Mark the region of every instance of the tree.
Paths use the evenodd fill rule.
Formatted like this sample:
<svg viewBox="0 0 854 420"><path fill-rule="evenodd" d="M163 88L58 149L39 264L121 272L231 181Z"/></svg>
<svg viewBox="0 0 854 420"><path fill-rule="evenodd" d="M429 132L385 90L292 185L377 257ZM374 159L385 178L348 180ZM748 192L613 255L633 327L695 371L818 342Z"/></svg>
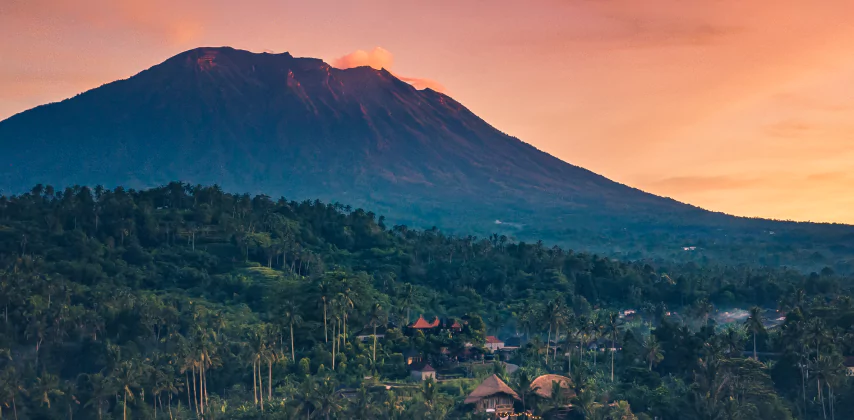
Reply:
<svg viewBox="0 0 854 420"><path fill-rule="evenodd" d="M750 308L748 317L745 322L748 329L753 335L753 355L754 359L758 360L756 345L756 335L765 331L764 324L764 319L762 313L762 309L756 306Z"/></svg>
<svg viewBox="0 0 854 420"><path fill-rule="evenodd" d="M336 382L330 376L325 376L311 382L311 392L309 398L311 405L315 408L314 413L328 420L333 415L340 411L342 407L339 395L336 390Z"/></svg>
<svg viewBox="0 0 854 420"><path fill-rule="evenodd" d="M514 374L513 387L522 400L523 410L527 410L527 403L532 395L540 388L538 387L531 388L531 386L535 377L525 368L519 368Z"/></svg>
<svg viewBox="0 0 854 420"><path fill-rule="evenodd" d="M825 411L824 398L824 394L820 384L824 383L828 392L829 407L832 419L835 419L834 393L834 389L838 387L845 378L845 370L843 366L841 357L837 353L818 357L814 364L814 369L815 375L819 384L818 390L823 412Z"/></svg>
<svg viewBox="0 0 854 420"><path fill-rule="evenodd" d="M113 379L117 385L118 390L122 392L124 396L123 401L123 419L127 420L127 404L128 400L134 401L133 400L135 396L134 390L140 387L138 383L141 373L140 364L136 361L131 359L129 360L122 361L118 368L114 374Z"/></svg>
<svg viewBox="0 0 854 420"><path fill-rule="evenodd" d="M654 335L650 334L644 339L643 346L643 352L644 358L648 363L648 369L651 373L653 365L663 360L663 356L661 346Z"/></svg>
<svg viewBox="0 0 854 420"><path fill-rule="evenodd" d="M19 395L29 395L20 375L13 366L7 366L0 376L0 401L4 406L12 408L15 420L18 420L17 407L16 403ZM0 406L0 417L2 417L2 406Z"/></svg>
<svg viewBox="0 0 854 420"><path fill-rule="evenodd" d="M41 403L49 408L51 407L51 398L65 395L61 388L58 377L45 372L37 378L33 387L33 391Z"/></svg>
<svg viewBox="0 0 854 420"><path fill-rule="evenodd" d="M376 330L379 325L385 325L387 322L387 315L380 304L376 303L373 307L369 315L369 324L373 329L373 351L372 362L376 365L376 357L377 339Z"/></svg>
<svg viewBox="0 0 854 420"><path fill-rule="evenodd" d="M614 374L616 346L616 337L622 324L622 320L617 312L611 311L607 313L605 320L606 322L605 326L606 330L611 336L612 345L611 350L611 371L610 378L613 383L614 379Z"/></svg>
<svg viewBox="0 0 854 420"><path fill-rule="evenodd" d="M294 333L294 327L301 325L303 321L300 310L300 307L292 301L286 301L283 305L283 316L284 322L289 326L290 332L292 360L295 364L296 361L295 356Z"/></svg>
<svg viewBox="0 0 854 420"><path fill-rule="evenodd" d="M89 407L93 406L96 408L98 415L98 419L101 420L104 403L108 401L111 396L115 395L116 390L110 380L101 373L98 373L85 375L89 388L90 398L84 405L84 407Z"/></svg>
<svg viewBox="0 0 854 420"><path fill-rule="evenodd" d="M703 319L703 326L706 326L708 323L709 315L714 311L714 307L708 300L704 298L699 300L695 302L694 310L699 319Z"/></svg>
<svg viewBox="0 0 854 420"><path fill-rule="evenodd" d="M325 342L329 343L328 342L328 326L327 328L328 313L327 309L328 301L332 295L330 282L325 278L319 280L317 286L317 290L319 294L319 298L321 302L323 309L324 336Z"/></svg>

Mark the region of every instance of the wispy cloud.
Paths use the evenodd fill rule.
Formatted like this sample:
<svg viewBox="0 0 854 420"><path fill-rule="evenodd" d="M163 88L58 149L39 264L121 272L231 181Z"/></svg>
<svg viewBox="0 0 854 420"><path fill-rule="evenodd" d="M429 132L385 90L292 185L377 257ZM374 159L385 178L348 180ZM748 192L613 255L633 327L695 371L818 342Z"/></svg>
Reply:
<svg viewBox="0 0 854 420"><path fill-rule="evenodd" d="M332 65L337 68L343 69L364 66L368 66L377 69L385 69L392 73L401 80L412 85L418 89L422 89L429 88L441 92L445 92L445 87L441 84L431 79L404 76L394 73L392 69L394 62L394 55L389 51L379 46L369 51L361 50L357 50L333 60Z"/></svg>

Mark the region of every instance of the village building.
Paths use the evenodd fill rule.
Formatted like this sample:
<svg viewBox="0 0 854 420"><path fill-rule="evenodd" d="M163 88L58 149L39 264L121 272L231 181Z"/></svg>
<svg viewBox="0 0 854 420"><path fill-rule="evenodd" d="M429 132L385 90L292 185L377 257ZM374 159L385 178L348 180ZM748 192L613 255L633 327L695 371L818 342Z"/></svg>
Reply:
<svg viewBox="0 0 854 420"><path fill-rule="evenodd" d="M522 347L523 341L523 337L519 336L514 336L504 340L504 349L516 350Z"/></svg>
<svg viewBox="0 0 854 420"><path fill-rule="evenodd" d="M416 364L422 362L423 358L422 354L418 351L411 348L403 352L403 356L405 361L407 365L411 365Z"/></svg>
<svg viewBox="0 0 854 420"><path fill-rule="evenodd" d="M429 330L440 326L440 321L437 316L432 322L427 322L423 315L419 315L419 318L408 326L409 328L419 330Z"/></svg>
<svg viewBox="0 0 854 420"><path fill-rule="evenodd" d="M487 336L485 346L486 348L493 352L500 350L504 347L504 342L498 338L494 336Z"/></svg>
<svg viewBox="0 0 854 420"><path fill-rule="evenodd" d="M473 404L475 413L485 413L492 414L499 418L505 418L514 413L514 401L520 401L519 395L497 376L493 374L482 382L464 401L465 404Z"/></svg>
<svg viewBox="0 0 854 420"><path fill-rule="evenodd" d="M846 368L846 372L847 376L854 376L854 356L848 356L844 358L843 364Z"/></svg>
<svg viewBox="0 0 854 420"><path fill-rule="evenodd" d="M373 340L373 336L374 332L373 327L369 327L364 329L356 334L356 338L362 342L371 341ZM387 329L386 327L377 327L376 332L376 337L378 341L384 338L386 333Z"/></svg>
<svg viewBox="0 0 854 420"><path fill-rule="evenodd" d="M436 379L436 370L431 366L427 363L423 362L420 362L410 365L410 374L412 378L416 380L421 381L425 380L429 378Z"/></svg>

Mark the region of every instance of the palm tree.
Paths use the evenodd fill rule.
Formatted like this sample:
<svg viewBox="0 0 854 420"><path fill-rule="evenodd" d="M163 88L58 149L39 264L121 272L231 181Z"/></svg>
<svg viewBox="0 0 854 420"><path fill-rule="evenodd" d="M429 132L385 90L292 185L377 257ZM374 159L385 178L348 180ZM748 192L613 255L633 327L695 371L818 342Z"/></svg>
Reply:
<svg viewBox="0 0 854 420"><path fill-rule="evenodd" d="M756 337L758 333L762 333L765 331L764 324L764 318L762 314L762 309L757 306L755 306L749 309L749 315L745 322L748 329L753 335L753 355L755 360L758 360L757 352L756 347Z"/></svg>
<svg viewBox="0 0 854 420"><path fill-rule="evenodd" d="M328 301L331 295L331 284L325 279L321 279L318 283L317 288L319 293L319 297L323 307L323 312L324 332L325 342L328 343L328 327L327 325L328 313L327 309Z"/></svg>
<svg viewBox="0 0 854 420"><path fill-rule="evenodd" d="M0 401L8 408L11 402L15 420L18 419L16 402L18 395L27 395L29 394L23 383L20 375L18 374L13 366L7 366L0 376ZM0 405L0 410L2 410L2 405ZM2 411L0 411L0 415L2 415Z"/></svg>
<svg viewBox="0 0 854 420"><path fill-rule="evenodd" d="M616 346L616 336L622 324L622 321L617 312L612 311L607 314L605 327L607 332L611 334L612 343L611 352L611 381L614 382L614 374Z"/></svg>
<svg viewBox="0 0 854 420"><path fill-rule="evenodd" d="M663 356L661 348L661 344L659 343L654 335L650 334L645 339L643 343L643 350L644 358L648 363L648 370L651 372L653 365L658 363L663 360Z"/></svg>
<svg viewBox="0 0 854 420"><path fill-rule="evenodd" d="M357 393L355 398L351 399L350 409L348 414L350 418L359 419L377 418L378 412L378 408L372 393L362 384Z"/></svg>
<svg viewBox="0 0 854 420"><path fill-rule="evenodd" d="M47 405L48 408L51 408L51 401L52 397L61 396L65 393L61 390L59 380L57 376L49 374L45 372L41 376L36 379L33 389L38 398L43 405Z"/></svg>
<svg viewBox="0 0 854 420"><path fill-rule="evenodd" d="M140 374L140 366L133 360L125 360L120 365L115 373L115 380L118 387L124 394L123 407L123 419L127 420L127 400L134 400L134 389L139 388L138 381Z"/></svg>
<svg viewBox="0 0 854 420"><path fill-rule="evenodd" d="M292 358L292 360L295 364L294 330L294 327L302 324L303 319L301 315L299 306L292 301L286 301L284 304L284 311L283 315L284 321L290 327L290 335Z"/></svg>
<svg viewBox="0 0 854 420"><path fill-rule="evenodd" d="M411 318L410 313L412 304L414 304L415 294L412 284L407 284L403 294L400 299L400 304L406 308L406 320L404 323L404 325L408 324Z"/></svg>
<svg viewBox="0 0 854 420"><path fill-rule="evenodd" d="M585 388L580 390L574 400L575 401L574 405L578 407L585 419L594 419L602 408L602 404L596 401L596 396L594 391L589 388Z"/></svg>
<svg viewBox="0 0 854 420"><path fill-rule="evenodd" d="M330 416L341 410L340 396L336 390L336 383L331 377L327 376L314 382L309 400L315 408L314 414L320 415L329 420Z"/></svg>
<svg viewBox="0 0 854 420"><path fill-rule="evenodd" d="M339 306L340 313L342 317L343 329L343 344L346 345L347 343L347 322L349 311L354 308L355 305L354 300L356 296L354 291L348 288L339 293L337 297L340 307Z"/></svg>
<svg viewBox="0 0 854 420"><path fill-rule="evenodd" d="M816 351L816 358L821 357L821 345L827 342L829 337L826 325L821 318L813 318L808 321L806 325L805 338L813 343L814 343Z"/></svg>
<svg viewBox="0 0 854 420"><path fill-rule="evenodd" d="M527 404L528 398L540 388L538 387L531 388L531 384L533 383L534 377L526 368L520 368L514 373L515 377L513 383L512 383L517 393L521 398L523 406L523 410L527 411Z"/></svg>
<svg viewBox="0 0 854 420"><path fill-rule="evenodd" d="M433 408L436 398L435 380L431 377L429 377L422 383L422 387L421 391L424 401L428 408L428 410Z"/></svg>
<svg viewBox="0 0 854 420"><path fill-rule="evenodd" d="M818 357L814 364L814 371L819 385L818 392L823 412L825 411L824 395L820 385L823 381L828 391L829 406L832 419L835 419L834 400L834 387L840 384L845 377L844 370L842 366L842 358L837 354L832 354Z"/></svg>
<svg viewBox="0 0 854 420"><path fill-rule="evenodd" d="M91 398L84 404L84 408L89 407L94 405L97 409L98 415L98 419L101 420L104 402L108 400L111 396L115 395L115 390L111 381L100 372L98 373L86 375L88 383L91 388Z"/></svg>
<svg viewBox="0 0 854 420"><path fill-rule="evenodd" d="M736 325L730 324L725 330L721 337L728 354L732 357L743 349L743 343L745 327L740 325Z"/></svg>
<svg viewBox="0 0 854 420"><path fill-rule="evenodd" d="M698 317L703 320L703 326L707 326L709 315L713 312L714 306L706 299L704 298L699 300L695 304L695 311Z"/></svg>
<svg viewBox="0 0 854 420"><path fill-rule="evenodd" d="M374 366L376 363L376 357L377 339L376 332L378 325L384 325L387 321L387 315L379 303L376 303L373 307L369 316L369 325L373 327L373 360Z"/></svg>

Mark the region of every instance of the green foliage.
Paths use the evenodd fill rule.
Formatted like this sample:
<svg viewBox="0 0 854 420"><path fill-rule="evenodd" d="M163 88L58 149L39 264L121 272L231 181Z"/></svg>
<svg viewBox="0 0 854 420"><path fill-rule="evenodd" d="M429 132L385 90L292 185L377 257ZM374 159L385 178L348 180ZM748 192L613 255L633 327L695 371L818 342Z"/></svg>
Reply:
<svg viewBox="0 0 854 420"><path fill-rule="evenodd" d="M382 228L373 213L334 204L226 194L217 188L174 184L146 191L75 188L59 191L44 187L18 197L0 197L0 415L15 410L21 418L188 418L289 418L308 415L321 418L472 418L462 401L479 383L474 377L497 373L525 399L517 408L561 412L564 401L537 401L529 385L541 373L571 375L582 413L607 418L659 417L669 419L691 411L699 418L783 418L833 412L853 392L842 369L842 356L853 353L854 304L839 291L850 288L850 279L829 271L807 276L792 270L617 260L535 244L514 243L495 234L486 238L448 236L435 229ZM761 309L752 310L746 324L717 328L714 319L720 304L783 308L789 315L778 329L765 329ZM511 375L504 364L483 362L486 334L507 337L517 330L524 344L508 361L523 367ZM404 354L414 350L452 380L411 388ZM413 313L461 320L462 331L408 331ZM744 358L746 334L757 337L757 361ZM639 310L632 322L617 312L629 306ZM465 353L474 359L459 364L454 358ZM766 354L779 355L772 365ZM665 315L677 310L683 317Z"/></svg>

